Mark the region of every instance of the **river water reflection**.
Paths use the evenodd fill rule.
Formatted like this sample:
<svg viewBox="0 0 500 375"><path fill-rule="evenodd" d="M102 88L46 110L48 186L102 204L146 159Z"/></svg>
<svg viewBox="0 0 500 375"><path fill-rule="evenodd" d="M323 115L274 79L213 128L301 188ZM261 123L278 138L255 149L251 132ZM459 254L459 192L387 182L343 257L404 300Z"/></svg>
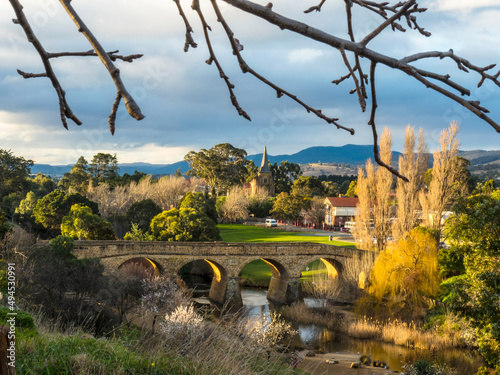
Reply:
<svg viewBox="0 0 500 375"><path fill-rule="evenodd" d="M324 352L334 352L356 353L368 355L374 360L379 360L387 363L390 369L400 371L405 363L412 363L417 359L434 359L438 362L447 364L456 369L458 375L473 375L483 363L479 355L471 351L456 349L450 349L433 352L429 350L417 350L373 340L364 340L351 338L341 333L331 331L327 329L313 325L300 325L292 322L293 328L299 332L297 346L318 349ZM267 290L262 289L242 288L242 296L244 307L250 316L269 315L269 305L266 296ZM321 302L313 299L305 298L304 302L311 307Z"/></svg>

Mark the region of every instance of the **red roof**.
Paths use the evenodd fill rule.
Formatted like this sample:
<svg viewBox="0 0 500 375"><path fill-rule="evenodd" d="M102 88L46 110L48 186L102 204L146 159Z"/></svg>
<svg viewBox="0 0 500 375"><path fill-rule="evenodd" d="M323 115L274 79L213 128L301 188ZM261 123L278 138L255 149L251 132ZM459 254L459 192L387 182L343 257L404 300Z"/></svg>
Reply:
<svg viewBox="0 0 500 375"><path fill-rule="evenodd" d="M326 200L328 200L332 207L356 207L359 201L359 198L341 197L327 197Z"/></svg>

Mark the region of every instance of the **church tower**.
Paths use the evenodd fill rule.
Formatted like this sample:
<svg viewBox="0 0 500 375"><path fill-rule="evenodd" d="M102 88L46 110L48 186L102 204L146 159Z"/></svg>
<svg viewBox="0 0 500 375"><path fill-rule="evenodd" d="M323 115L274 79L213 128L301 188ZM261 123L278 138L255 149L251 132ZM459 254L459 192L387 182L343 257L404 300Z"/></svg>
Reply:
<svg viewBox="0 0 500 375"><path fill-rule="evenodd" d="M257 175L251 183L252 191L252 195L255 195L261 192L267 192L270 196L274 196L275 194L274 182L273 178L272 173L269 167L269 162L267 153L267 149L265 146L260 168L259 169Z"/></svg>

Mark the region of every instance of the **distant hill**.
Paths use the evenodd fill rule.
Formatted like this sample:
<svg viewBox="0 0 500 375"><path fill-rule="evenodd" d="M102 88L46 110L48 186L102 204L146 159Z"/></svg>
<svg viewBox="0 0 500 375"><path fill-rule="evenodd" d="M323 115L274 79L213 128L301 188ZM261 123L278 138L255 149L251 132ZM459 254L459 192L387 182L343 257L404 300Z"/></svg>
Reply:
<svg viewBox="0 0 500 375"><path fill-rule="evenodd" d="M294 154L285 155L268 156L271 163L277 162L278 164L282 161L288 160L287 161L300 164L320 163L331 163L335 162L340 163L348 163L354 165L360 165L365 164L368 159L374 161L373 156L373 145L355 145L349 144L340 147L330 146L321 146L311 147L300 151ZM262 158L262 152L261 154L249 155L248 159L253 160L256 165L260 166ZM393 152L393 161L397 161L401 153L397 152Z"/></svg>
<svg viewBox="0 0 500 375"><path fill-rule="evenodd" d="M339 163L350 164L354 172L357 165L364 165L369 158L373 161L373 145L349 145L337 147L333 146L318 146L305 149L293 154L274 155L268 155L269 159L271 163L285 161L301 164L301 165L310 164ZM119 174L127 173L132 175L136 170L142 172L155 175L162 175L173 174L179 167L182 173L186 173L189 168L188 162L180 161L175 163L169 164L129 163L119 164ZM472 151L460 151L459 155L467 159L471 162L471 170L477 171L500 169L500 151L470 150ZM35 164L31 170L33 174L42 173L55 177L61 177L66 173L70 171L73 165L61 165ZM262 159L262 153L258 154L250 155L246 158L251 160L259 167ZM401 153L397 152L393 152L393 163L396 163Z"/></svg>

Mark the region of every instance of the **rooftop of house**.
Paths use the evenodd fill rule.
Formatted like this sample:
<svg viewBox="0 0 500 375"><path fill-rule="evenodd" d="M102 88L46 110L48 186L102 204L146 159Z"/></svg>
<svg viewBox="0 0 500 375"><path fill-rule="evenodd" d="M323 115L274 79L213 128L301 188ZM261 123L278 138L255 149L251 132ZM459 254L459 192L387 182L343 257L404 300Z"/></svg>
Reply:
<svg viewBox="0 0 500 375"><path fill-rule="evenodd" d="M359 201L359 198L343 197L328 197L326 198L325 199L325 204L329 204L333 207L356 207Z"/></svg>

